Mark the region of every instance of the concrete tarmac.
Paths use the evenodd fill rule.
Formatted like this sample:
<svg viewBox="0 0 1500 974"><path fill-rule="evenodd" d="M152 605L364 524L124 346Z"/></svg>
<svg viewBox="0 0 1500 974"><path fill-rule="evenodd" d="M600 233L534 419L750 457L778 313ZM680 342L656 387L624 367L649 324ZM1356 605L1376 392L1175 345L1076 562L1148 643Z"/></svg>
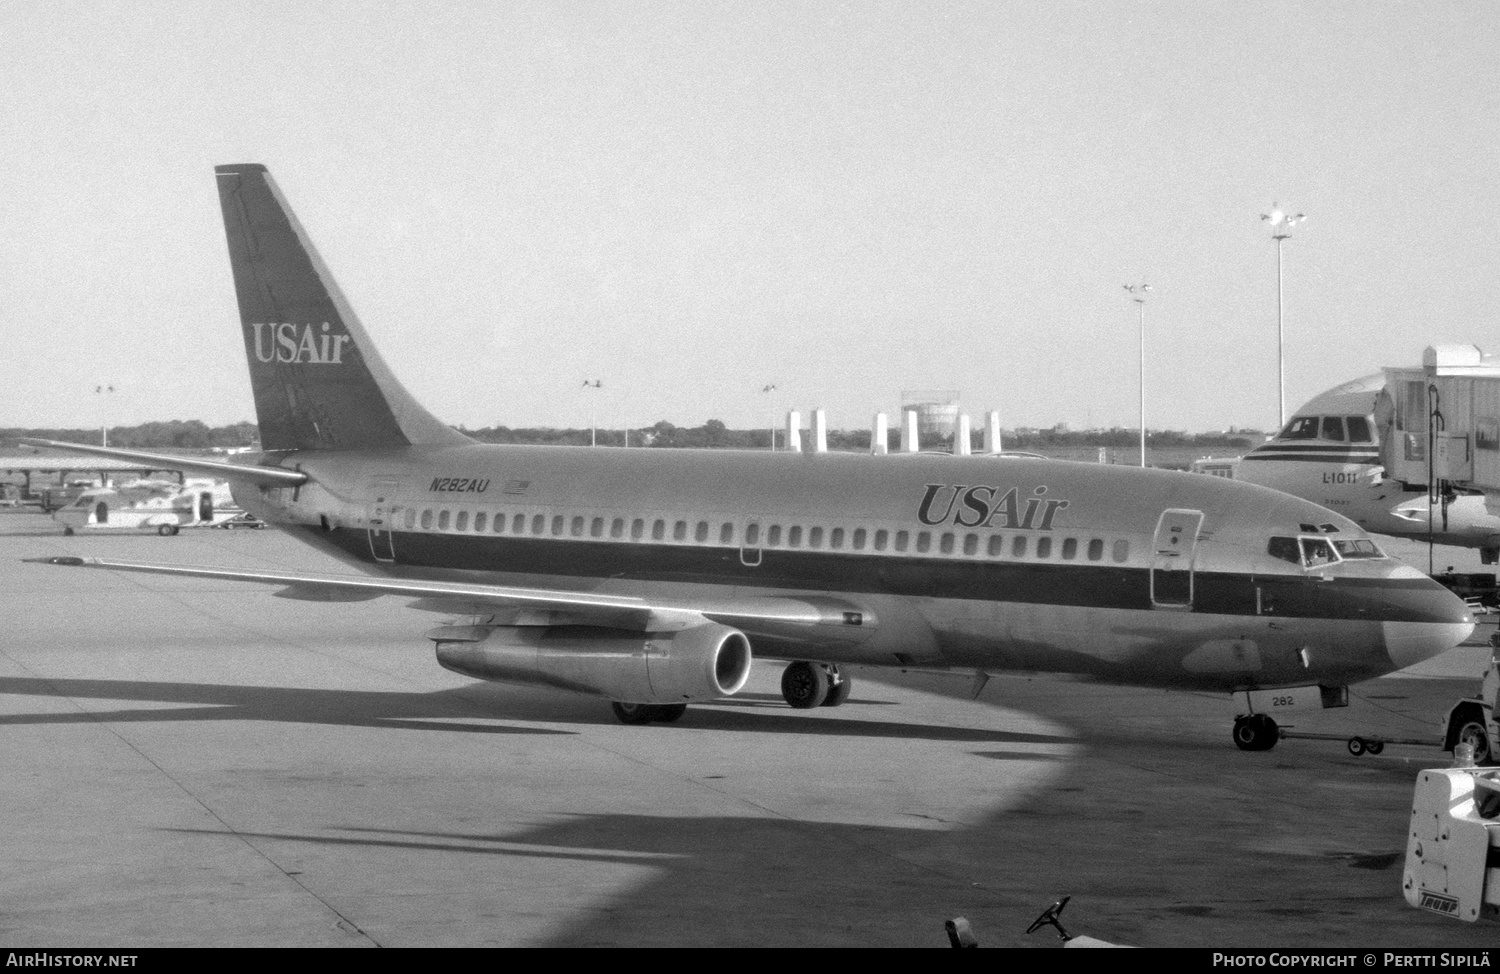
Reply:
<svg viewBox="0 0 1500 974"><path fill-rule="evenodd" d="M1269 753L1240 753L1228 739L1233 708L1223 697L1098 686L1054 679L995 677L976 701L965 677L863 670L845 707L798 713L779 699L779 664L761 660L745 693L691 709L678 725L619 726L604 701L473 681L438 668L423 633L444 617L405 608L402 599L327 605L277 599L269 587L26 565L21 558L72 553L166 563L339 571L343 568L275 531L189 530L172 539L140 534L63 537L51 520L25 510L0 517L0 947L301 946L945 946L944 919L966 915L985 946L1056 946L1054 935L1023 930L1056 897L1074 897L1062 918L1070 931L1139 946L1492 947L1497 931L1407 908L1399 884L1415 771L1448 763L1437 747L1389 745L1381 756L1352 757L1340 741L1286 740ZM1299 730L1431 739L1453 698L1472 692L1488 649L1466 647L1408 673L1355 687L1350 708L1311 714Z"/></svg>

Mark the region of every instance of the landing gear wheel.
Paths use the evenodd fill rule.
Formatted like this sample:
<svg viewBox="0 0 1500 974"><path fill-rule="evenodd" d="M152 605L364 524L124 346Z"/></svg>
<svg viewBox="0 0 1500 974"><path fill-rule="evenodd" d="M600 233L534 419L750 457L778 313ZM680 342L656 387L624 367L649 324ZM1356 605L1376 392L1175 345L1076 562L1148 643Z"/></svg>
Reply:
<svg viewBox="0 0 1500 974"><path fill-rule="evenodd" d="M852 689L852 681L847 677L841 677L833 684L821 706L828 707L836 707L842 705L848 698Z"/></svg>
<svg viewBox="0 0 1500 974"><path fill-rule="evenodd" d="M1384 746L1384 742L1378 740L1366 742L1366 748L1369 754L1374 755L1378 755L1382 753Z"/></svg>
<svg viewBox="0 0 1500 974"><path fill-rule="evenodd" d="M1365 753L1367 749L1366 743L1361 739L1357 737L1352 737L1347 743L1347 748L1350 754L1357 757Z"/></svg>
<svg viewBox="0 0 1500 974"><path fill-rule="evenodd" d="M627 725L644 725L658 719L658 708L654 705L638 703L612 702L611 706L615 715L620 722Z"/></svg>
<svg viewBox="0 0 1500 974"><path fill-rule="evenodd" d="M157 533L161 536L173 536L177 534L179 530L177 525L171 524L163 524L158 526Z"/></svg>
<svg viewBox="0 0 1500 974"><path fill-rule="evenodd" d="M666 723L673 723L680 719L685 713L687 709L687 704L672 704L668 705L656 705L657 714L655 720Z"/></svg>
<svg viewBox="0 0 1500 974"><path fill-rule="evenodd" d="M70 526L64 528L64 532L63 532L65 536L72 536L75 534L75 530Z"/></svg>
<svg viewBox="0 0 1500 974"><path fill-rule="evenodd" d="M1455 744L1470 744L1473 749L1473 760L1476 765L1483 765L1488 763L1492 756L1491 744L1484 721L1469 718L1460 728L1456 736Z"/></svg>
<svg viewBox="0 0 1500 974"><path fill-rule="evenodd" d="M1245 751L1261 751L1270 750L1279 739L1279 730L1274 720L1265 714L1253 714L1235 719L1232 735L1236 746Z"/></svg>
<svg viewBox="0 0 1500 974"><path fill-rule="evenodd" d="M787 666L782 676L781 687L784 699L793 709L812 709L822 705L827 698L831 682L828 672L820 665L804 661L796 661Z"/></svg>

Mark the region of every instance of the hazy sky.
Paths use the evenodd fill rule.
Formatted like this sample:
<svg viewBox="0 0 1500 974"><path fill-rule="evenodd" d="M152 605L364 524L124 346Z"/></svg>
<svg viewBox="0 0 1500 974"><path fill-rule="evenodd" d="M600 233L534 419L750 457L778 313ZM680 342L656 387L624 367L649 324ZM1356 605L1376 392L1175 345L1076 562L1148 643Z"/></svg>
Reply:
<svg viewBox="0 0 1500 974"><path fill-rule="evenodd" d="M436 3L0 2L0 426L66 426L196 417L217 424L254 418L212 167L241 161L267 164L390 363L418 398L446 421L474 426L650 423L764 425L774 409L828 407L833 427L859 428L911 388L960 389L968 412L999 408L1005 425L1136 426L1138 317L1122 284L1147 281L1147 426L1195 430L1276 422L1276 252L1261 215L1276 201L1309 215L1286 245L1287 409L1330 386L1390 364L1412 364L1430 342L1470 342L1500 352L1500 4L1488 2L1148 2Z"/></svg>

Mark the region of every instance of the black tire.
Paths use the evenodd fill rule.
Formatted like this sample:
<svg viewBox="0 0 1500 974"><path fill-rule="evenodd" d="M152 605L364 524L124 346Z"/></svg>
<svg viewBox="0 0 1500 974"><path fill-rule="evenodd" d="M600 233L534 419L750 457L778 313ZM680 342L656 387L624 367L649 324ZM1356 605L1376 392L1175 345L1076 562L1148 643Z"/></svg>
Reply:
<svg viewBox="0 0 1500 974"><path fill-rule="evenodd" d="M687 711L687 704L673 704L669 705L656 705L657 715L655 719L660 722L667 723L673 723L679 720Z"/></svg>
<svg viewBox="0 0 1500 974"><path fill-rule="evenodd" d="M781 687L784 699L793 709L812 709L821 705L827 697L831 683L829 675L823 667L813 663L804 661L796 661L787 666L782 676Z"/></svg>
<svg viewBox="0 0 1500 974"><path fill-rule="evenodd" d="M158 526L157 533L164 537L178 535L178 526L174 524L163 524Z"/></svg>
<svg viewBox="0 0 1500 974"><path fill-rule="evenodd" d="M72 536L75 534L75 530L69 526L64 528L64 532L63 532L65 536Z"/></svg>
<svg viewBox="0 0 1500 974"><path fill-rule="evenodd" d="M658 719L658 712L659 708L655 705L638 703L612 702L611 706L616 717L622 724L631 725L644 725Z"/></svg>
<svg viewBox="0 0 1500 974"><path fill-rule="evenodd" d="M1236 746L1245 751L1266 751L1274 747L1279 738L1279 730L1274 720L1265 714L1252 714L1235 720L1232 736Z"/></svg>
<svg viewBox="0 0 1500 974"><path fill-rule="evenodd" d="M1467 743L1472 745L1474 750L1473 759L1476 765L1483 765L1489 763L1493 757L1492 747L1485 722L1480 718L1470 717L1463 722L1455 736L1455 745Z"/></svg>
<svg viewBox="0 0 1500 974"><path fill-rule="evenodd" d="M1384 748L1384 742L1376 740L1366 742L1366 748L1369 754L1373 755L1377 755L1381 754Z"/></svg>
<svg viewBox="0 0 1500 974"><path fill-rule="evenodd" d="M852 689L852 681L846 677L842 677L831 686L822 706L827 707L836 707L841 705L848 699Z"/></svg>
<svg viewBox="0 0 1500 974"><path fill-rule="evenodd" d="M1350 754L1357 757L1363 755L1367 749L1365 742L1360 737L1351 737L1347 743L1347 747Z"/></svg>

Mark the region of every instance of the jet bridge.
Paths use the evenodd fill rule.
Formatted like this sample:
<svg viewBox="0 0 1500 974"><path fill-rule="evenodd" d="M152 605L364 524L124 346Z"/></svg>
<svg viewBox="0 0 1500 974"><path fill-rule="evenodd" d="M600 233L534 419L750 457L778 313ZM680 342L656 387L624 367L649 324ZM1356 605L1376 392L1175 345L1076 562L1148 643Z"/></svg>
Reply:
<svg viewBox="0 0 1500 974"><path fill-rule="evenodd" d="M1421 368L1386 368L1386 390L1376 404L1376 421L1381 430L1382 461L1388 475L1404 483L1429 486L1428 505L1437 517L1446 517L1449 506L1461 496L1482 494L1488 514L1500 517L1500 356L1488 355L1473 345L1436 345L1425 348ZM1488 565L1500 560L1500 547L1483 547L1481 556Z"/></svg>

